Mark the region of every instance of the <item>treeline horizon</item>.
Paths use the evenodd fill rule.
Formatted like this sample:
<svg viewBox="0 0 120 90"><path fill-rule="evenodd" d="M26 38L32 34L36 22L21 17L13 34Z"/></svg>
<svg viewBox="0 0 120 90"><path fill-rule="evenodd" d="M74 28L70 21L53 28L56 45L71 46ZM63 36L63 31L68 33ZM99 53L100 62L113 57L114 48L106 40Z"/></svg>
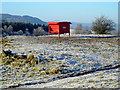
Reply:
<svg viewBox="0 0 120 90"><path fill-rule="evenodd" d="M17 35L35 36L46 35L47 35L48 29L48 25L44 24L34 23L35 24L30 23L20 22L8 22L4 21L6 22L0 22L0 35L2 36ZM96 18L96 19L92 24L91 28L86 27L81 24L77 24L77 25L74 29L73 33L76 34L109 34L118 35L120 34L118 30L116 28L116 24L111 20L104 16L103 16Z"/></svg>
<svg viewBox="0 0 120 90"><path fill-rule="evenodd" d="M21 34L19 35L23 34L24 34L24 35L29 33L29 35L33 35L34 34L36 30L41 29L46 32L48 32L48 26L44 24L34 23L36 24L21 22L8 22L4 21L6 22L0 22L0 33L4 36L11 35L15 35L19 34L17 35ZM38 32L39 34L39 31Z"/></svg>

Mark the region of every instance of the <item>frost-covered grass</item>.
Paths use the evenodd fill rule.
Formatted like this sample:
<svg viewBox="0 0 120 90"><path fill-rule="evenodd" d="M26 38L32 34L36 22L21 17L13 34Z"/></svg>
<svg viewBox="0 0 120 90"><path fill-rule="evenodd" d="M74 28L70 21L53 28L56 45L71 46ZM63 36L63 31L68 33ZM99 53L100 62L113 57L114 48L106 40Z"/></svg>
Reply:
<svg viewBox="0 0 120 90"><path fill-rule="evenodd" d="M101 71L85 75L75 77L71 77L63 79L58 80L51 82L50 82L43 84L32 85L24 86L19 87L22 88L119 88L119 84L120 82L118 77L119 71L118 69L114 69L114 70Z"/></svg>
<svg viewBox="0 0 120 90"><path fill-rule="evenodd" d="M29 55L31 54L35 56L39 60L40 60L38 64L32 66L27 63L22 65L23 64L16 66L12 66L8 64L7 65L1 64L0 69L1 67L1 72L0 76L3 77L0 79L2 87L7 87L13 85L19 84L27 82L32 82L36 81L43 80L43 81L49 78L52 78L56 76L62 75L69 73L77 72L88 71L94 69L101 68L105 66L111 65L112 66L117 65L119 64L118 59L118 38L92 38L88 39L72 38L62 38L58 39L57 37L42 37L20 36L10 36L6 38L4 40L4 37L2 43L3 47L2 50L11 50L13 54L14 53L15 53L19 55ZM22 59L23 63L25 60L26 59ZM15 63L19 61L16 60ZM91 82L93 81L88 81Z"/></svg>

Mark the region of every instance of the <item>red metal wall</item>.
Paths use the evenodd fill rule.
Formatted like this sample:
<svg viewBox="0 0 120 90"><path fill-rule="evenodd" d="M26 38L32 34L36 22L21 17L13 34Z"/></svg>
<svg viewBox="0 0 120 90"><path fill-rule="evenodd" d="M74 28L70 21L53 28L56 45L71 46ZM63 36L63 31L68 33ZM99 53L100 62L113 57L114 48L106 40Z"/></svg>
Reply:
<svg viewBox="0 0 120 90"><path fill-rule="evenodd" d="M57 22L50 22L48 23L49 25L48 29L49 27L49 33L58 33L59 34L70 33L70 24L72 23L64 22L59 22L61 23Z"/></svg>
<svg viewBox="0 0 120 90"><path fill-rule="evenodd" d="M60 26L60 34L69 33L70 31L70 24L66 23L61 23Z"/></svg>
<svg viewBox="0 0 120 90"><path fill-rule="evenodd" d="M50 27L50 33L59 33L59 25L49 25Z"/></svg>

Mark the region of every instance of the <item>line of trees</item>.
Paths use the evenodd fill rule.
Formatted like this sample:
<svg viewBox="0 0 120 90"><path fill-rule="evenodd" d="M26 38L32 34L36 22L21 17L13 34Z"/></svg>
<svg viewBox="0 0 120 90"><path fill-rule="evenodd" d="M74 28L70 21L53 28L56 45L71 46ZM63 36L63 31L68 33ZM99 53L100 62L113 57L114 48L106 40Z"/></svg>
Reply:
<svg viewBox="0 0 120 90"><path fill-rule="evenodd" d="M4 36L11 35L34 35L39 36L37 35L42 35L46 34L47 30L48 31L47 27L48 29L48 26L43 24L35 24L20 22L1 22L0 25L0 35ZM40 33L37 33L38 32Z"/></svg>

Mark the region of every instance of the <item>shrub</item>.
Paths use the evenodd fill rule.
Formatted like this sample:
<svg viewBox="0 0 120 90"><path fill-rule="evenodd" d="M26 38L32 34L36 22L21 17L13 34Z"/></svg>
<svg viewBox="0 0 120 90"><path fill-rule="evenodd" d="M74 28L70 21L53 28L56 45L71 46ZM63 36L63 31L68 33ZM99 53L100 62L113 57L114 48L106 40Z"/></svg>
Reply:
<svg viewBox="0 0 120 90"><path fill-rule="evenodd" d="M105 18L107 17L101 16L100 18L96 18L96 19L93 23L92 27L92 31L93 31L97 34L108 34L110 31L115 30L115 24L112 20Z"/></svg>

